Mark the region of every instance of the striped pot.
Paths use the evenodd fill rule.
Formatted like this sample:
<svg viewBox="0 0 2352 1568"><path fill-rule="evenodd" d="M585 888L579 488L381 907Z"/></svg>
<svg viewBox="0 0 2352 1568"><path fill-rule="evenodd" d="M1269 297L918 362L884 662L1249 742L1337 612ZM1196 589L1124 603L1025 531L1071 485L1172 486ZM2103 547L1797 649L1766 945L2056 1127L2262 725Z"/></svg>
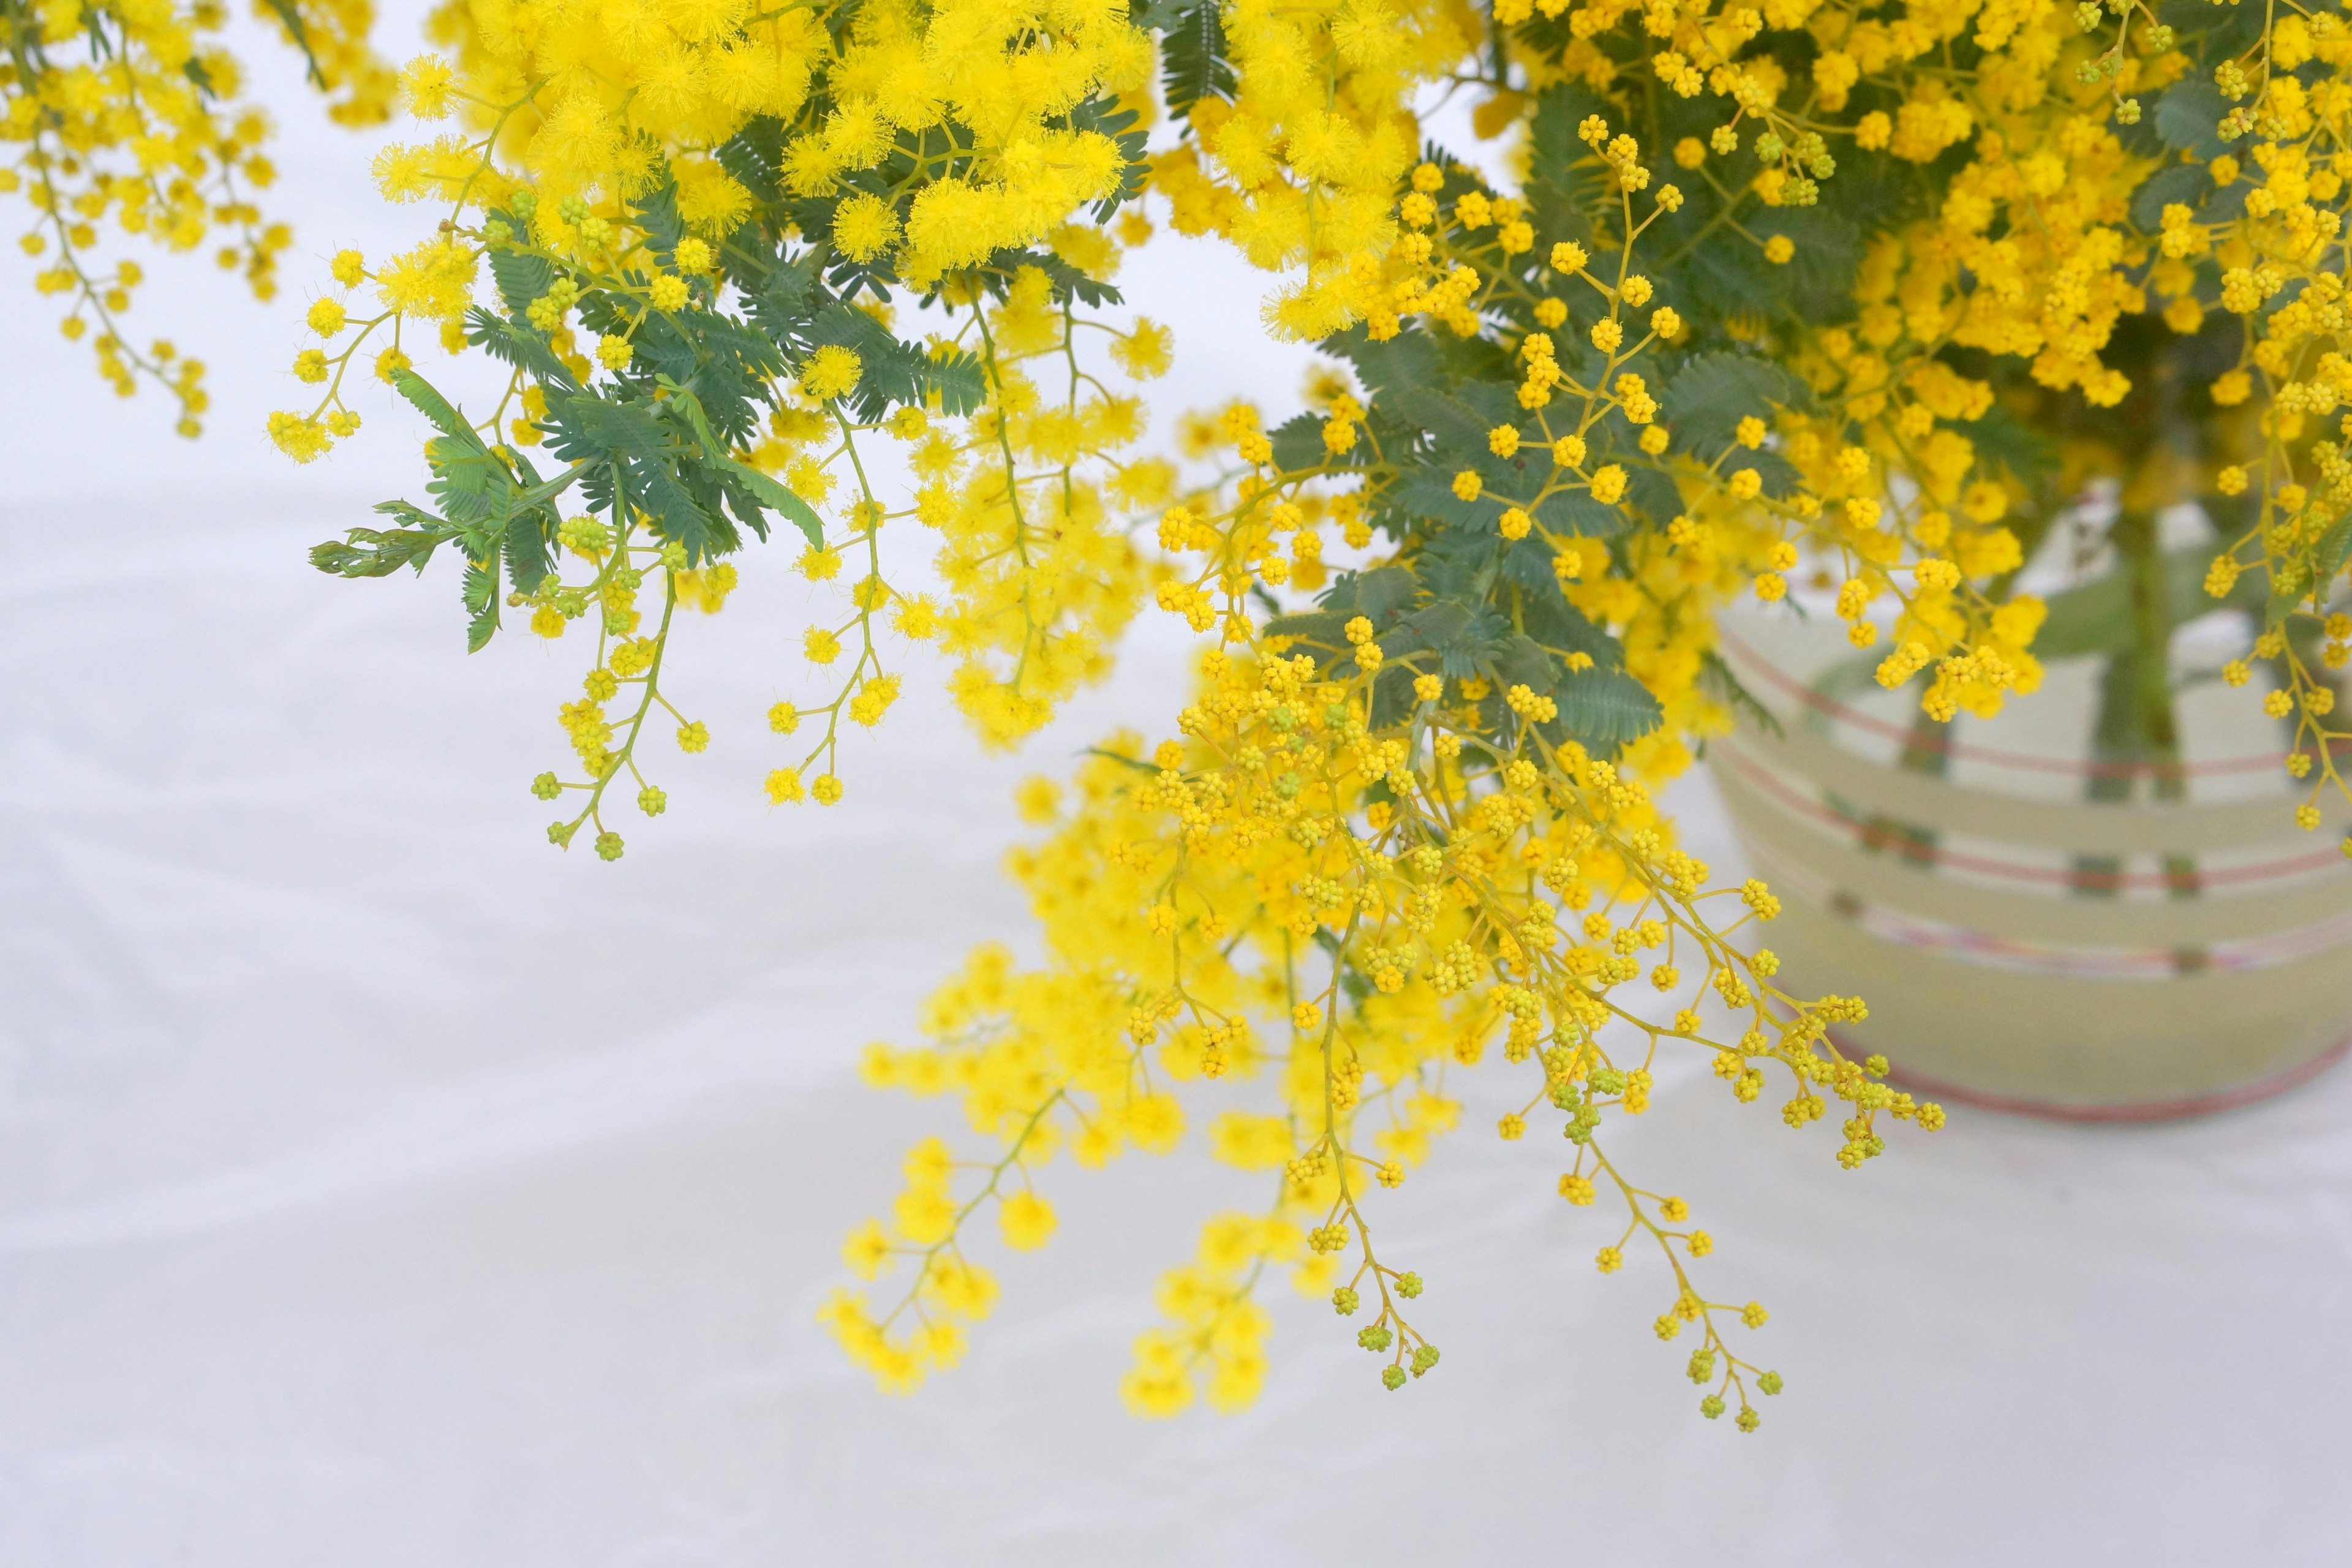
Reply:
<svg viewBox="0 0 2352 1568"><path fill-rule="evenodd" d="M1893 1058L1895 1077L1916 1090L2003 1109L2083 1120L2156 1119L2223 1109L2283 1090L2316 1075L2352 1042L2352 865L2338 849L2346 815L2335 805L2318 832L2299 831L2291 812L2305 793L2284 772L2282 726L2260 713L2258 693L2182 678L2175 763L2102 762L2095 738L2104 659L2051 664L2041 689L1995 719L1935 725L1916 713L1916 690L1882 691L1869 673L1885 647L1857 657L1831 617L1736 611L1722 621L1720 655L1748 695L1736 732L1709 743L1707 759L1743 846L1782 900L1783 914L1759 937L1782 957L1782 986L1797 994L1861 994L1869 1017L1841 1033L1841 1045ZM2234 647L2198 648L2195 625L2173 646L2179 670L2216 668Z"/></svg>

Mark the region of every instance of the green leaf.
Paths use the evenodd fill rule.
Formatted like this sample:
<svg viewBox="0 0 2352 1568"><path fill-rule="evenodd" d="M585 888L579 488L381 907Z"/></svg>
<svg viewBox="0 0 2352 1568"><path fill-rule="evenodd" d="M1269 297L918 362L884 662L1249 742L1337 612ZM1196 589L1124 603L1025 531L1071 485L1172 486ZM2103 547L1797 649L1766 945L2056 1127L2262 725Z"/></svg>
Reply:
<svg viewBox="0 0 2352 1568"><path fill-rule="evenodd" d="M1558 183L1570 165L1593 155L1577 132L1586 119L1596 114L1610 121L1613 132L1624 130L1622 112L1580 79L1569 79L1546 88L1539 96L1528 132L1530 178Z"/></svg>
<svg viewBox="0 0 2352 1568"><path fill-rule="evenodd" d="M1175 0L1171 4L1153 6L1137 16L1137 23L1160 33L1163 97L1171 115L1187 120L1193 106L1203 98L1231 99L1236 87L1235 77L1226 54L1227 47L1221 14L1221 0Z"/></svg>
<svg viewBox="0 0 2352 1568"><path fill-rule="evenodd" d="M1784 733L1783 727L1776 714L1750 691L1721 657L1712 649L1702 655L1700 683L1737 712L1744 714L1760 729L1778 738Z"/></svg>
<svg viewBox="0 0 2352 1568"><path fill-rule="evenodd" d="M1460 396L1423 384L1400 388L1383 395L1381 403L1388 412L1426 430L1444 455L1456 458L1455 467L1472 467L1486 454L1488 433L1500 421ZM1479 390L1491 393L1500 389L1481 386Z"/></svg>
<svg viewBox="0 0 2352 1568"><path fill-rule="evenodd" d="M1656 698L1634 678L1622 670L1596 669L1562 675L1550 692L1560 712L1547 732L1577 741L1596 755L1607 756L1627 743L1654 731L1663 721L1663 710Z"/></svg>
<svg viewBox="0 0 2352 1568"><path fill-rule="evenodd" d="M1545 498L1533 513L1543 527L1555 534L1598 539L1611 539L1626 530L1630 520L1619 506L1601 503L1585 490L1563 490Z"/></svg>
<svg viewBox="0 0 2352 1568"><path fill-rule="evenodd" d="M1045 274L1051 285L1051 298L1057 303L1075 299L1092 309L1123 304L1123 296L1115 286L1089 275L1050 249L1024 247L1001 250L992 255L982 270L983 279L999 298L1021 269L1031 267Z"/></svg>
<svg viewBox="0 0 2352 1568"><path fill-rule="evenodd" d="M1348 616L1340 611L1326 609L1278 616L1269 621L1264 628L1267 636L1286 637L1318 647L1337 648L1345 645L1343 627Z"/></svg>
<svg viewBox="0 0 2352 1568"><path fill-rule="evenodd" d="M2296 576L2293 589L2283 591L2273 584L2265 613L2268 624L2275 624L2285 618L2303 600L2315 595L2324 605L2329 584L2352 553L2352 510L2347 510L2314 542L2311 577ZM2241 584L2252 581L2251 574L2241 577Z"/></svg>
<svg viewBox="0 0 2352 1568"><path fill-rule="evenodd" d="M1773 268L1791 302L1811 320L1832 321L1850 310L1863 248L1862 230L1851 218L1819 207L1780 207L1754 214L1747 222L1759 240L1777 235L1787 237L1795 247L1791 261Z"/></svg>
<svg viewBox="0 0 2352 1568"><path fill-rule="evenodd" d="M543 385L570 390L578 384L571 371L555 353L549 340L536 330L477 307L468 311L467 341L488 351L492 356L524 371Z"/></svg>
<svg viewBox="0 0 2352 1568"><path fill-rule="evenodd" d="M754 321L780 345L804 342L816 309L818 258L816 251L809 250L771 270L745 303Z"/></svg>
<svg viewBox="0 0 2352 1568"><path fill-rule="evenodd" d="M1628 493L1622 508L1661 527L1684 510L1681 492L1669 473L1647 461L1636 458L1628 463ZM1763 480L1766 493L1778 498L1794 482L1794 470L1775 454L1761 450L1746 455L1741 466L1756 468Z"/></svg>
<svg viewBox="0 0 2352 1568"><path fill-rule="evenodd" d="M1322 438L1324 420L1313 413L1300 413L1268 433L1276 466L1288 473L1323 466L1328 456Z"/></svg>
<svg viewBox="0 0 2352 1568"><path fill-rule="evenodd" d="M521 318L532 302L547 294L554 278L552 265L544 258L508 246L493 246L488 251L493 280L510 315ZM528 226L509 213L496 214L507 222L520 239L528 237Z"/></svg>
<svg viewBox="0 0 2352 1568"><path fill-rule="evenodd" d="M2179 34L2191 57L2209 77L2211 69L2224 59L2241 58L2252 48L2264 29L2270 8L2261 5L2217 5L2210 0L2164 0L2156 7L2159 19Z"/></svg>
<svg viewBox="0 0 2352 1568"><path fill-rule="evenodd" d="M864 310L828 302L815 316L806 333L811 347L830 344L850 348L860 356L861 373L854 405L861 420L877 421L894 405L927 405L935 396L942 412L955 416L969 413L985 400L986 385L982 362L974 354L951 345L936 353L898 339Z"/></svg>
<svg viewBox="0 0 2352 1568"><path fill-rule="evenodd" d="M343 542L326 542L313 547L309 556L311 565L322 572L352 579L385 576L407 565L421 574L427 560L448 535L420 529L376 530L352 527Z"/></svg>
<svg viewBox="0 0 2352 1568"><path fill-rule="evenodd" d="M306 61L306 75L310 84L322 91L329 90L329 86L310 41L304 19L291 0L263 0L263 4L285 26L291 41Z"/></svg>
<svg viewBox="0 0 2352 1568"><path fill-rule="evenodd" d="M529 489L520 491L515 499L514 510L518 512L544 506L580 480L586 470L588 465L576 463L563 472L543 481L539 481L535 472L525 463L525 477L533 481Z"/></svg>
<svg viewBox="0 0 2352 1568"><path fill-rule="evenodd" d="M457 409L431 385L411 369L402 368L394 371L393 380L396 390L446 436L462 444L480 449L483 445L478 434Z"/></svg>
<svg viewBox="0 0 2352 1568"><path fill-rule="evenodd" d="M685 237L685 226L677 207L677 185L665 168L661 182L634 200L631 205L635 223L646 236L647 247L665 268L675 269L675 248Z"/></svg>
<svg viewBox="0 0 2352 1568"><path fill-rule="evenodd" d="M1108 222L1120 205L1140 195L1148 167L1146 161L1148 132L1141 125L1141 116L1117 98L1094 94L1072 108L1063 121L1068 130L1103 134L1117 145L1123 162L1120 184L1089 210L1096 223ZM1117 301L1116 290L1109 290L1113 302Z"/></svg>
<svg viewBox="0 0 2352 1568"><path fill-rule="evenodd" d="M467 633L467 653L478 652L491 638L499 626L499 577L495 572L469 561L464 578L462 598L469 616Z"/></svg>
<svg viewBox="0 0 2352 1568"><path fill-rule="evenodd" d="M2212 179L2209 171L2200 165L2171 163L2160 169L2143 183L2132 197L2131 211L2134 222L2144 230L2153 233L2160 227L2163 207L2176 203L2195 209L2212 190Z"/></svg>
<svg viewBox="0 0 2352 1568"><path fill-rule="evenodd" d="M1619 640L1566 602L1554 580L1546 590L1526 584L1517 600L1518 621L1526 634L1557 659L1580 652L1593 660L1596 668L1606 670L1622 668L1623 651Z"/></svg>
<svg viewBox="0 0 2352 1568"><path fill-rule="evenodd" d="M762 202L772 202L780 195L780 172L783 125L773 118L756 118L719 149L716 155L722 167Z"/></svg>
<svg viewBox="0 0 2352 1568"><path fill-rule="evenodd" d="M2314 546L2314 587L2324 590L2352 557L2352 510L2348 510L2320 537Z"/></svg>
<svg viewBox="0 0 2352 1568"><path fill-rule="evenodd" d="M1417 701L1412 691L1413 673L1402 666L1389 665L1374 677L1367 721L1370 728L1376 731L1389 729L1403 721ZM1379 781L1372 787L1384 796L1387 793L1385 781Z"/></svg>
<svg viewBox="0 0 2352 1568"><path fill-rule="evenodd" d="M2158 101L2155 112L2157 131L2168 148L2193 153L2200 161L2210 161L2227 149L2218 133L2218 125L2231 107L2211 80L2193 75L2173 84Z"/></svg>
<svg viewBox="0 0 2352 1568"><path fill-rule="evenodd" d="M1405 331L1386 341L1373 341L1360 324L1323 341L1323 348L1351 363L1375 402L1395 392L1435 383L1441 376L1439 348L1428 335L1416 328Z"/></svg>
<svg viewBox="0 0 2352 1568"><path fill-rule="evenodd" d="M1625 128L1623 113L1580 81L1570 80L1549 87L1540 96L1528 130L1530 196L1543 232L1549 240L1591 240L1595 226L1615 216L1615 187L1603 163L1577 135L1577 129L1588 116L1599 114L1619 132Z"/></svg>
<svg viewBox="0 0 2352 1568"><path fill-rule="evenodd" d="M1087 747L1080 749L1077 754L1106 760L1154 777L1161 771L1156 763L1140 758L1130 756L1101 747Z"/></svg>
<svg viewBox="0 0 2352 1568"><path fill-rule="evenodd" d="M1499 517L1504 502L1489 494L1467 501L1455 495L1446 475L1423 468L1409 470L1383 498L1415 519L1434 519L1454 527L1467 529L1492 528Z"/></svg>
<svg viewBox="0 0 2352 1568"><path fill-rule="evenodd" d="M631 458L657 465L665 457L663 423L650 408L638 401L603 396L585 391L566 397L548 397L551 416L560 411L563 422L575 427L603 451L588 455Z"/></svg>
<svg viewBox="0 0 2352 1568"><path fill-rule="evenodd" d="M1790 372L1772 363L1730 351L1694 354L1666 384L1659 394L1660 416L1685 447L1696 448L1702 458L1710 458L1733 442L1739 420L1753 416L1769 424L1776 407L1809 408L1811 396ZM1747 466L1744 458L1734 466Z"/></svg>
<svg viewBox="0 0 2352 1568"><path fill-rule="evenodd" d="M807 503L775 479L731 458L723 459L731 475L765 507L782 514L799 529L814 549L824 547L824 522Z"/></svg>
<svg viewBox="0 0 2352 1568"><path fill-rule="evenodd" d="M1477 619L1471 608L1454 600L1438 600L1423 605L1402 617L1394 627L1378 639L1384 654L1397 658L1423 649L1443 653L1463 639Z"/></svg>
<svg viewBox="0 0 2352 1568"><path fill-rule="evenodd" d="M1996 402L1980 418L1968 425L1965 432L1974 445L1979 462L2006 471L2024 484L2037 499L2037 510L2045 510L2048 495L2059 477L2060 457L2056 444L2049 436L2025 423L2005 405Z"/></svg>
<svg viewBox="0 0 2352 1568"><path fill-rule="evenodd" d="M1515 685L1524 685L1538 694L1550 694L1562 673L1556 660L1534 639L1521 633L1504 639L1491 653L1486 668L1501 689Z"/></svg>
<svg viewBox="0 0 2352 1568"><path fill-rule="evenodd" d="M773 478L734 458L712 432L700 404L693 393L663 377L662 383L676 405L684 413L701 444L705 460L725 471L763 505L790 520L808 541L813 549L824 548L824 523L808 503Z"/></svg>
<svg viewBox="0 0 2352 1568"><path fill-rule="evenodd" d="M515 485L505 467L478 440L469 444L450 437L439 437L426 443L425 454L433 477L427 488L439 503L444 516L459 529L474 553L485 553L510 514Z"/></svg>
<svg viewBox="0 0 2352 1568"><path fill-rule="evenodd" d="M1321 611L1339 617L1334 628L1354 615L1363 615L1381 629L1394 623L1419 595L1422 588L1411 567L1402 564L1393 564L1365 571L1342 574L1320 597ZM1312 616L1285 617L1288 623L1305 622ZM1305 636L1305 632L1294 631L1286 635Z"/></svg>

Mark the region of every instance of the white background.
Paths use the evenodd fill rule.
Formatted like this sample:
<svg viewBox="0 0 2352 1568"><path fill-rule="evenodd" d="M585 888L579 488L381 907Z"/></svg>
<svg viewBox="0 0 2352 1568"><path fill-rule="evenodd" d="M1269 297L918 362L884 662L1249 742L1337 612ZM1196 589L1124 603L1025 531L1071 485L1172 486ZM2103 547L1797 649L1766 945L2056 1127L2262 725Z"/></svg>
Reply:
<svg viewBox="0 0 2352 1568"><path fill-rule="evenodd" d="M1003 1300L964 1366L909 1402L877 1395L813 1323L845 1228L887 1202L905 1145L957 1120L949 1107L862 1089L850 1067L867 1038L909 1039L917 1000L974 940L1027 935L997 858L1018 834L1008 789L1120 722L1160 732L1181 691L1178 643L1148 626L1115 681L1012 761L982 761L919 665L894 721L850 759L842 807L770 813L755 784L774 759L757 715L793 687L806 587L756 553L736 603L682 647L676 683L719 739L665 769L674 805L615 867L549 849L527 779L562 757L551 710L575 689L579 650L511 636L469 659L449 575L346 584L310 572L303 552L418 481L415 424L379 398L367 434L329 462L297 470L268 450L260 417L296 398L297 313L339 244L385 251L415 220L350 189L366 144L322 125L271 60L287 175L274 204L300 225L286 300L258 310L197 265L166 266L134 319L211 360L218 404L201 444L176 441L153 394L119 406L60 338L14 250L3 273L0 704L0 1564L74 1568L963 1563L1454 1562L2295 1564L2344 1562L2345 1327L2352 1319L2352 1074L2337 1073L2282 1101L2194 1124L2092 1131L1966 1113L1855 1174L1699 1072L1675 1075L1618 1147L1643 1176L1685 1194L1720 1241L1709 1288L1775 1309L1755 1353L1790 1382L1752 1437L1707 1421L1648 1324L1670 1291L1646 1259L1605 1280L1590 1265L1604 1223L1552 1197L1556 1147L1498 1142L1475 1076L1465 1128L1388 1205L1389 1250L1423 1271L1440 1372L1391 1396L1328 1308L1275 1290L1275 1373L1249 1415L1133 1422L1114 1394L1159 1268L1191 1252L1200 1219L1261 1185L1186 1151L1047 1179L1065 1226L1045 1254L1005 1261ZM1179 405L1240 389L1279 405L1298 369L1254 347L1257 279L1196 246L1129 271L1138 292L1181 292ZM1739 873L1703 783L1680 793L1685 830L1725 875Z"/></svg>

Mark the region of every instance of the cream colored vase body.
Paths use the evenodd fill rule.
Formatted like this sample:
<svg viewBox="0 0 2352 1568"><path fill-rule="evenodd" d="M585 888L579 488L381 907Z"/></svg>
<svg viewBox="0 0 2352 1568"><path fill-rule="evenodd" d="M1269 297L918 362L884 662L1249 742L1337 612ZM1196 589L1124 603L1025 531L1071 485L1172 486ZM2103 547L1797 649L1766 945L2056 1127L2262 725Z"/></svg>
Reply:
<svg viewBox="0 0 2352 1568"><path fill-rule="evenodd" d="M2202 681L2180 694L2180 763L2162 771L2092 760L2100 660L2053 663L2038 694L2012 700L1999 719L1932 726L1917 717L1915 693L1880 690L1833 619L1738 611L1722 621L1724 660L1780 728L1744 712L1737 733L1710 742L1707 758L1740 838L1784 909L1756 938L1782 957L1781 985L1794 994L1861 994L1869 1017L1839 1032L1842 1044L1891 1057L1896 1078L1922 1089L2000 1107L2089 1120L2150 1118L2221 1109L2293 1086L2342 1054L2352 1029L2352 866L2338 850L2346 816L2328 791L2319 830L2298 830L2292 809L2307 794L2284 769L2284 726L2260 712L2260 692Z"/></svg>

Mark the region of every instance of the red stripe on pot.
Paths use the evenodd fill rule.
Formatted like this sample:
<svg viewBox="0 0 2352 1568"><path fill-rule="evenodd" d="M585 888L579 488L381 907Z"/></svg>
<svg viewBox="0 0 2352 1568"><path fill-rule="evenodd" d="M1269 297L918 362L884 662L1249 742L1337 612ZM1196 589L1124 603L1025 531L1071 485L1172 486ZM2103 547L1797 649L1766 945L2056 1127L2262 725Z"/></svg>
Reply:
<svg viewBox="0 0 2352 1568"><path fill-rule="evenodd" d="M2137 948L2065 947L2019 941L1867 901L1824 880L1765 847L1751 844L1750 851L1770 881L1794 890L1888 943L1990 966L2074 978L2110 981L2162 981L2194 971L2245 972L2271 968L2352 942L2352 912L2326 921L2244 941Z"/></svg>
<svg viewBox="0 0 2352 1568"><path fill-rule="evenodd" d="M1883 846L1914 865L1944 866L1989 877L2050 886L2084 889L2085 873L2075 869L2019 864L1906 838L1897 845ZM1742 778L1792 813L1831 827L1857 843L1885 831L1838 812L1794 789L1738 745L1721 746ZM2350 866L2339 850L2330 848L2284 859L2195 871L2195 887L2241 886ZM2103 892L2119 889L2179 889L2189 878L2182 872L2158 870L2095 873L2095 890ZM1939 830L1910 825L1900 825L1923 835Z"/></svg>

